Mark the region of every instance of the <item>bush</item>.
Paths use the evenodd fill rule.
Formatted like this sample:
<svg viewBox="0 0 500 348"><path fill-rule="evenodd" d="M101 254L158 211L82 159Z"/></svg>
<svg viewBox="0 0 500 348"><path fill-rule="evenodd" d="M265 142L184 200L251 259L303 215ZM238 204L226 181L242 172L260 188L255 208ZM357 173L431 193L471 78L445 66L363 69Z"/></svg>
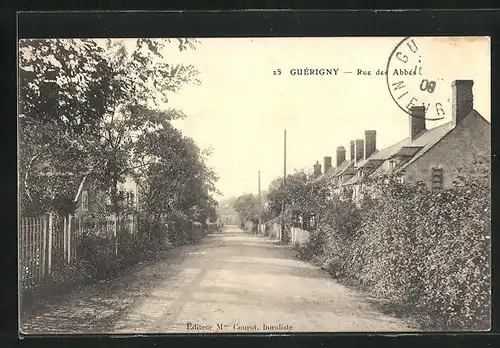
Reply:
<svg viewBox="0 0 500 348"><path fill-rule="evenodd" d="M222 223L208 223L207 226L207 234L210 234L220 230L222 227L223 226Z"/></svg>
<svg viewBox="0 0 500 348"><path fill-rule="evenodd" d="M365 192L370 192L357 208L352 202L332 201L323 213L323 220L316 230L311 231L310 240L300 249L303 254L322 260L329 272L335 276L366 287L379 296L402 305L418 317L424 326L449 330L487 330L490 325L490 187L473 181L451 189L432 190L423 185L402 185L392 181L387 182L377 181L365 188Z"/></svg>
<svg viewBox="0 0 500 348"><path fill-rule="evenodd" d="M115 252L115 240L107 238L92 235L83 237L80 246L79 255L85 260L89 261L95 277L99 279L107 279L116 275L120 268L120 261Z"/></svg>
<svg viewBox="0 0 500 348"><path fill-rule="evenodd" d="M205 235L205 230L202 224L198 222L189 222L187 231L188 241L191 243L195 243L202 239Z"/></svg>
<svg viewBox="0 0 500 348"><path fill-rule="evenodd" d="M120 236L118 247L118 252L117 256L120 267L131 266L146 258L147 253L150 248L149 243L147 243L147 239L139 235L135 236L127 233Z"/></svg>
<svg viewBox="0 0 500 348"><path fill-rule="evenodd" d="M89 263L94 277L98 279L108 279L113 277L126 268L136 264L140 261L148 260L156 253L169 249L171 246L168 241L166 227L161 224L143 225L139 233L135 235L121 231L118 237L118 242L114 239L91 235L83 237L78 251L81 258Z"/></svg>
<svg viewBox="0 0 500 348"><path fill-rule="evenodd" d="M325 227L328 228L328 226L323 226L323 225L318 228L310 231L310 236L304 244L298 248L298 254L301 259L308 260L314 260L318 261L320 260L324 262L324 247L326 243L326 238Z"/></svg>
<svg viewBox="0 0 500 348"><path fill-rule="evenodd" d="M21 293L21 299L20 306L21 311L28 311L33 308L32 306L40 299L49 298L55 295L61 295L84 284L92 282L95 273L92 266L88 261L76 259L69 264L62 262L56 265L52 269L52 273L45 276L41 281L37 283L35 287L30 289L23 289Z"/></svg>
<svg viewBox="0 0 500 348"><path fill-rule="evenodd" d="M361 232L364 236L362 243L356 245L355 250L364 249L368 261L363 266L362 278L380 295L413 307L422 314L427 325L450 330L473 329L484 329L489 326L490 278L489 254L490 246L490 187L471 182L464 186L445 190L433 191L422 185L414 186L392 184L389 189L385 189L381 200L376 204L365 208L364 224Z"/></svg>

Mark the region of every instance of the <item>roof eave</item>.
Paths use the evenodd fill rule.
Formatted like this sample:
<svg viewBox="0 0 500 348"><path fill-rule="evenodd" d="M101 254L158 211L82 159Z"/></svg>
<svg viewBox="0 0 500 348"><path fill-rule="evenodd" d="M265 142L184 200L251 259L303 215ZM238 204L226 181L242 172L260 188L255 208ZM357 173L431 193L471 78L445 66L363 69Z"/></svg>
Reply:
<svg viewBox="0 0 500 348"><path fill-rule="evenodd" d="M80 195L83 189L83 187L87 179L88 175L87 173L83 178L80 184L76 195L74 199L75 204L77 202Z"/></svg>

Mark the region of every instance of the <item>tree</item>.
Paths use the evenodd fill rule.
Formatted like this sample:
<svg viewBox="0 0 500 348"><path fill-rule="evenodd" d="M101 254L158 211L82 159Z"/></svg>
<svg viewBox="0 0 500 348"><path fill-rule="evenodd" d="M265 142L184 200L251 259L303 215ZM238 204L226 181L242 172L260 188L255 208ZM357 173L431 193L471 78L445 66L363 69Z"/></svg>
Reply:
<svg viewBox="0 0 500 348"><path fill-rule="evenodd" d="M69 184L75 172L82 172L85 167L84 156L85 148L84 143L79 143L80 136L95 126L95 115L102 113L104 109L101 97L97 92L104 76L99 73L105 68L107 63L102 56L102 51L94 41L82 40L78 43L74 40L24 40L20 42L19 57L19 89L20 169L20 182L21 206L24 213L36 213L54 208L54 201L57 195L66 196Z"/></svg>
<svg viewBox="0 0 500 348"><path fill-rule="evenodd" d="M116 188L128 169L136 134L153 130L173 118L184 116L179 110L162 109L162 105L168 102L168 92L177 92L185 83L196 82L196 70L191 66L165 64L162 50L171 40L137 39L129 50L122 40L71 40L49 39L45 40L24 40L20 42L20 118L20 161L21 205L24 212L37 212L51 209L56 195L65 192L64 185L69 182L67 176L80 179L82 173L93 171L97 173L101 186L109 191L115 212L118 206L119 195ZM194 46L194 40L179 39L179 50Z"/></svg>
<svg viewBox="0 0 500 348"><path fill-rule="evenodd" d="M138 138L134 150L134 170L136 175L144 179L142 183L144 191L143 209L155 219L165 216L174 217L180 214L191 220L203 222L210 217L212 221L216 220L216 202L210 194L218 193L214 185L218 178L214 172L205 164L205 158L210 152L200 150L192 139L184 136L167 121L154 131L141 134Z"/></svg>
<svg viewBox="0 0 500 348"><path fill-rule="evenodd" d="M260 209L258 197L252 194L245 194L238 197L233 204L233 208L238 214L241 222L250 221L257 222L259 215L259 209Z"/></svg>
<svg viewBox="0 0 500 348"><path fill-rule="evenodd" d="M283 213L283 206L285 206L286 211L291 213L296 217L300 216L307 217L313 214L319 214L326 203L328 194L327 188L323 183L316 181L312 178L307 176L304 172L299 171L287 176L285 183L283 183L283 178L279 178L273 181L270 186L267 195L269 213L274 217L280 217Z"/></svg>

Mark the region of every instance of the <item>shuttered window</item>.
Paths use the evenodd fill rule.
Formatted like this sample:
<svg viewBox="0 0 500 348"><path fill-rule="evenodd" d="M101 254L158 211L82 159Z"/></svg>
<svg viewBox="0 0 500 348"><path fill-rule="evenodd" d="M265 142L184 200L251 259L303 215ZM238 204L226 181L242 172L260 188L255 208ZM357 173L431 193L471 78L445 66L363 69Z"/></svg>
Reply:
<svg viewBox="0 0 500 348"><path fill-rule="evenodd" d="M443 187L443 169L438 167L433 167L432 170L432 188L438 189Z"/></svg>
<svg viewBox="0 0 500 348"><path fill-rule="evenodd" d="M387 168L390 172L392 170L396 167L396 163L395 159L392 158L388 160L387 164Z"/></svg>

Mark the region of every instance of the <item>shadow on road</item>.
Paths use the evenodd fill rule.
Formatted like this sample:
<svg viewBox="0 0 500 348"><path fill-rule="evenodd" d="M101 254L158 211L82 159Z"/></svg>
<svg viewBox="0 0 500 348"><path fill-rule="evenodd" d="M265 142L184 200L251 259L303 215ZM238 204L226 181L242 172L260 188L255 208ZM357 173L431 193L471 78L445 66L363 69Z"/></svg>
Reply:
<svg viewBox="0 0 500 348"><path fill-rule="evenodd" d="M376 331L382 328L401 328L400 324L392 317L384 316L360 297L359 293L349 290L333 281L327 273L308 263L297 260L294 251L288 246L281 245L266 237L244 232L235 227L225 227L223 231L210 234L197 245L190 245L177 248L168 258L136 267L123 277L89 286L60 300L48 304L43 312L33 316L23 318L23 331L31 333L99 333L114 332L129 333L166 332L185 329L186 322L225 320L231 320L302 323L304 331L341 331L347 328L356 331Z"/></svg>

